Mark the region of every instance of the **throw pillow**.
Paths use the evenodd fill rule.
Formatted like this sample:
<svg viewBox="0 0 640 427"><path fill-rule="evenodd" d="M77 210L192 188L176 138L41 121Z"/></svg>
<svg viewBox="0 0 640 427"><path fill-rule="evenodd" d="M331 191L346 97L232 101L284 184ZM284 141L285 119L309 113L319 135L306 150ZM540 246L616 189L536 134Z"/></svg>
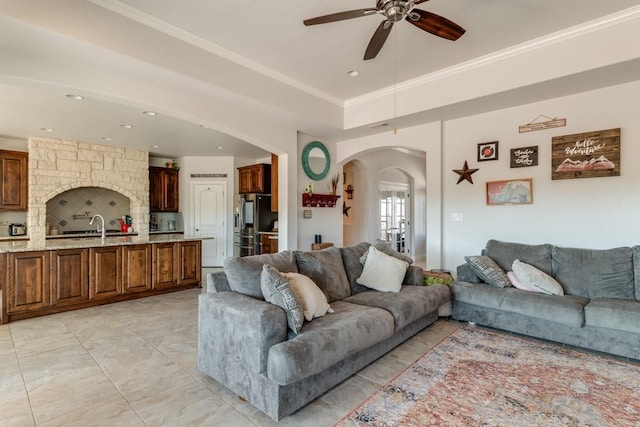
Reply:
<svg viewBox="0 0 640 427"><path fill-rule="evenodd" d="M296 294L285 279L275 267L265 264L261 276L261 290L266 301L271 303L280 307L285 311L289 328L296 334L300 333L304 320L302 304Z"/></svg>
<svg viewBox="0 0 640 427"><path fill-rule="evenodd" d="M334 310L328 304L326 296L314 282L310 278L299 273L281 273L284 277L289 285L297 295L302 304L304 317L307 321L311 321L313 318L322 317L328 312L333 314Z"/></svg>
<svg viewBox="0 0 640 427"><path fill-rule="evenodd" d="M409 264L413 264L413 259L395 250L392 245L392 242L376 239L372 246L378 250L388 255L396 258L406 262ZM362 265L364 265L368 256L368 251L363 254L363 255L359 260Z"/></svg>
<svg viewBox="0 0 640 427"><path fill-rule="evenodd" d="M507 273L507 277L508 277L513 286L519 289L530 292L540 292L537 288L530 287L520 281L514 273L513 271L508 271Z"/></svg>
<svg viewBox="0 0 640 427"><path fill-rule="evenodd" d="M506 274L493 259L487 256L465 256L465 261L469 264L476 274L488 284L495 287L504 288L511 286L509 279Z"/></svg>
<svg viewBox="0 0 640 427"><path fill-rule="evenodd" d="M399 292L401 288L404 277L409 266L407 262L386 254L378 250L372 246L369 250L369 254L364 265L362 275L357 279L357 283L379 291L388 292Z"/></svg>
<svg viewBox="0 0 640 427"><path fill-rule="evenodd" d="M540 292L553 295L564 295L564 291L562 287L553 277L531 265L527 264L517 259L513 262L512 268L514 273L519 280L527 286L537 289Z"/></svg>

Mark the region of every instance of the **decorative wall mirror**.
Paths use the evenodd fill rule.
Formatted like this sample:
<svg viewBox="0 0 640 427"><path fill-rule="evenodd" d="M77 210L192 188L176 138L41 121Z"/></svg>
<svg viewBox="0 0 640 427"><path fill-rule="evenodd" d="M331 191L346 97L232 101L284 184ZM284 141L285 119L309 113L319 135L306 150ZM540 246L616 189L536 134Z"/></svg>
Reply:
<svg viewBox="0 0 640 427"><path fill-rule="evenodd" d="M325 145L318 141L314 141L307 144L304 148L302 154L302 166L306 175L313 180L318 181L324 179L328 174L330 167L330 155Z"/></svg>

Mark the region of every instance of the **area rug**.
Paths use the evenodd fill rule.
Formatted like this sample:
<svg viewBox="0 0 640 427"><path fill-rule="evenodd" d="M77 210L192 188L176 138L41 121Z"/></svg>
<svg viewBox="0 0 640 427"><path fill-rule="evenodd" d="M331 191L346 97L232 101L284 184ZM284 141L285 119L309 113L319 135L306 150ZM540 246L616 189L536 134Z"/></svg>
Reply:
<svg viewBox="0 0 640 427"><path fill-rule="evenodd" d="M358 407L339 421L336 426L545 426L640 426L640 365L549 343L477 327L464 327L459 329L376 392Z"/></svg>

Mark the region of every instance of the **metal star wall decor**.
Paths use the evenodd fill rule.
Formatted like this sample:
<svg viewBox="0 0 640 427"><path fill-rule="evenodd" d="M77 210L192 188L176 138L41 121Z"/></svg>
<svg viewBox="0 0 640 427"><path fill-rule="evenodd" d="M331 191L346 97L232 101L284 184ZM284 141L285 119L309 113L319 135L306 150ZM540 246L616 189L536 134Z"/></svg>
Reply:
<svg viewBox="0 0 640 427"><path fill-rule="evenodd" d="M349 213L348 212L350 208L351 210L351 206L346 206L346 204L343 200L343 215L349 217Z"/></svg>
<svg viewBox="0 0 640 427"><path fill-rule="evenodd" d="M480 169L469 169L467 161L465 161L462 169L454 170L452 171L459 175L459 180L458 178L457 184L458 184L464 180L466 180L472 184L473 184L472 178L471 175L479 170Z"/></svg>

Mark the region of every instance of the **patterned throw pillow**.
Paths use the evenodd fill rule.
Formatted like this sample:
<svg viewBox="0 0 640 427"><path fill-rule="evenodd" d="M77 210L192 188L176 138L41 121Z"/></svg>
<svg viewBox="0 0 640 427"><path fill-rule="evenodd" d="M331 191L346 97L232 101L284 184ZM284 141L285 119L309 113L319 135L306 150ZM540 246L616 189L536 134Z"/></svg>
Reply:
<svg viewBox="0 0 640 427"><path fill-rule="evenodd" d="M506 274L494 260L487 256L465 256L465 261L469 264L476 274L488 284L495 287L502 288L510 287L511 283Z"/></svg>
<svg viewBox="0 0 640 427"><path fill-rule="evenodd" d="M271 303L280 307L285 311L289 328L296 334L300 332L304 321L303 306L299 299L286 280L275 267L265 264L261 276L261 290L266 301Z"/></svg>
<svg viewBox="0 0 640 427"><path fill-rule="evenodd" d="M522 283L529 287L534 288L540 292L552 295L564 295L564 291L561 285L553 277L531 265L527 264L516 259L513 263L512 268L515 275Z"/></svg>

